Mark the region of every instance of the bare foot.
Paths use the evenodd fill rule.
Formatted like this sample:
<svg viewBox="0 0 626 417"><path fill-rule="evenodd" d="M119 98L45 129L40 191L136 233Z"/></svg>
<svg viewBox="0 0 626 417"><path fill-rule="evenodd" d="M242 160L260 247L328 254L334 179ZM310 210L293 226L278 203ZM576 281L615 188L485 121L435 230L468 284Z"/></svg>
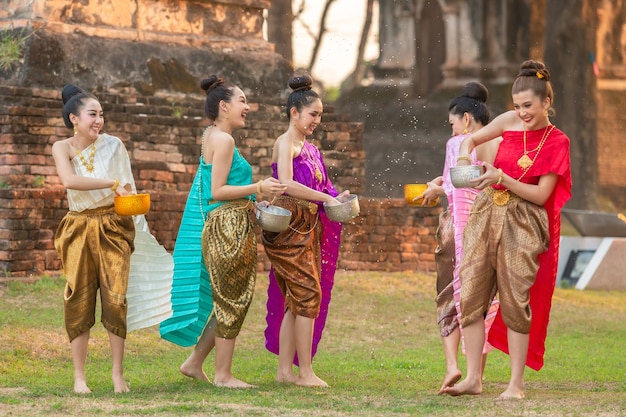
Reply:
<svg viewBox="0 0 626 417"><path fill-rule="evenodd" d="M201 365L198 367L191 365L187 359L180 367L180 371L184 376L196 379L203 381L210 382L209 378L207 376L203 370Z"/></svg>
<svg viewBox="0 0 626 417"><path fill-rule="evenodd" d="M444 378L444 380L440 389L438 393L438 395L444 394L446 388L454 386L455 383L460 379L462 375L460 371L461 370L456 369L458 370L451 372L447 372Z"/></svg>
<svg viewBox="0 0 626 417"><path fill-rule="evenodd" d="M114 393L125 393L130 391L129 387L125 380L124 380L123 376L115 376L111 379L113 380L114 389Z"/></svg>
<svg viewBox="0 0 626 417"><path fill-rule="evenodd" d="M92 392L88 387L85 380L75 380L74 385L74 393L83 394L88 394Z"/></svg>
<svg viewBox="0 0 626 417"><path fill-rule="evenodd" d="M297 380L297 376L292 373L281 374L277 373L275 379L276 382L290 384L295 384Z"/></svg>
<svg viewBox="0 0 626 417"><path fill-rule="evenodd" d="M510 387L498 397L497 400L517 400L524 399L525 397L524 391L519 389L511 388Z"/></svg>
<svg viewBox="0 0 626 417"><path fill-rule="evenodd" d="M452 396L469 395L478 395L482 393L482 384L480 381L474 382L469 381L466 379L460 383L451 387L444 388L444 393Z"/></svg>
<svg viewBox="0 0 626 417"><path fill-rule="evenodd" d="M235 378L231 376L231 377L225 380L219 380L215 379L213 382L215 386L219 387L230 388L244 389L249 388L256 388L256 386L247 383Z"/></svg>
<svg viewBox="0 0 626 417"><path fill-rule="evenodd" d="M324 381L322 380L314 374L311 375L307 377L305 377L299 376L296 381L296 385L300 386L311 387L328 387L328 384Z"/></svg>

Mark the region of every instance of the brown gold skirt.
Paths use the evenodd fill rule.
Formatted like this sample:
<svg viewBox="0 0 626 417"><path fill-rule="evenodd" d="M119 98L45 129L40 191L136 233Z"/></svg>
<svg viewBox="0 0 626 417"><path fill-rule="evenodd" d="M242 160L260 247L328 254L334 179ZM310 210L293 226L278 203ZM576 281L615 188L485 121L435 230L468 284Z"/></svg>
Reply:
<svg viewBox="0 0 626 417"><path fill-rule="evenodd" d="M57 230L55 238L55 246L62 262L66 280L64 295L64 309L66 330L70 341L87 331L95 324L96 292L100 289L102 312L101 321L106 329L117 336L126 337L126 322L127 308L126 295L130 264L130 256L134 249L135 228L132 216L117 216L112 206L79 212L70 211L62 220Z"/></svg>
<svg viewBox="0 0 626 417"><path fill-rule="evenodd" d="M271 262L277 282L285 299L285 309L296 315L315 319L319 313L321 300L320 273L321 268L320 259L320 242L321 224L318 220L317 206L304 200L289 197L276 199L274 204L293 212L288 230L278 233L263 231L262 237L266 253Z"/></svg>
<svg viewBox="0 0 626 417"><path fill-rule="evenodd" d="M538 256L547 250L549 239L548 219L545 209L511 194L504 204L500 205L493 200L494 193L488 189L477 196L464 232L463 243L464 252L460 273L462 285L461 290L461 325L466 326L482 318L489 308L489 305L497 290L503 320L507 327L516 332L525 334L529 333L532 314L529 304L529 291L535 280L539 265Z"/></svg>
<svg viewBox="0 0 626 417"><path fill-rule="evenodd" d="M205 223L202 235L202 249L207 269L210 277L212 294L214 305L213 313L217 321L216 336L228 339L234 338L239 334L253 297L256 278L257 256L256 237L250 215L252 204L249 200L236 200L225 204L211 211Z"/></svg>
<svg viewBox="0 0 626 417"><path fill-rule="evenodd" d="M435 258L437 275L436 280L436 285L437 295L435 300L437 308L437 321L440 331L441 336L447 337L459 324L456 310L454 297L453 278L455 255L454 227L450 210L446 209L440 214L439 223L436 234L438 244L435 250Z"/></svg>

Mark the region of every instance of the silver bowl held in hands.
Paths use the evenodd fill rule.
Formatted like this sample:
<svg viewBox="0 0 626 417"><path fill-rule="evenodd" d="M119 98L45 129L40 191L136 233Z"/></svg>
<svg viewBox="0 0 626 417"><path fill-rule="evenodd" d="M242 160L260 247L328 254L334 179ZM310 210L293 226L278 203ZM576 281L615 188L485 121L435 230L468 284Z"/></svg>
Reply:
<svg viewBox="0 0 626 417"><path fill-rule="evenodd" d="M452 184L456 188L472 188L475 184L470 183L470 180L477 178L482 175L485 171L484 166L480 165L469 165L465 166L456 166L450 168L450 176Z"/></svg>
<svg viewBox="0 0 626 417"><path fill-rule="evenodd" d="M287 229L290 223L292 214L289 210L276 206L270 205L266 207L261 206L257 207L256 218L257 216L257 222L261 227L264 230L272 232L281 232Z"/></svg>
<svg viewBox="0 0 626 417"><path fill-rule="evenodd" d="M348 194L350 195L340 198L339 200L342 204L330 206L324 203L324 208L327 215L330 220L337 222L344 222L349 220L358 216L360 212L360 209L357 195L353 194Z"/></svg>

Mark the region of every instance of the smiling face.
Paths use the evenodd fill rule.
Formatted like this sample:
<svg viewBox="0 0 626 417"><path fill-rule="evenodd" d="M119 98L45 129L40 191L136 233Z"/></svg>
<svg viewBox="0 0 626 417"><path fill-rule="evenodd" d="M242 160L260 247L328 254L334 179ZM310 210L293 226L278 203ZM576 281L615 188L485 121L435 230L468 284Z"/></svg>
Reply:
<svg viewBox="0 0 626 417"><path fill-rule="evenodd" d="M306 136L312 134L316 127L320 124L323 111L323 105L321 99L317 98L307 105L303 107L299 113L294 106L292 109L292 115L291 119L297 129Z"/></svg>
<svg viewBox="0 0 626 417"><path fill-rule="evenodd" d="M104 123L104 118L102 108L100 104L96 99L90 98L86 98L82 104L77 115L73 114L70 115L70 120L75 127L78 136L81 136L90 139L91 141L95 141L103 127Z"/></svg>
<svg viewBox="0 0 626 417"><path fill-rule="evenodd" d="M543 100L531 90L525 90L512 95L513 103L514 108L518 116L524 124L524 127L528 130L536 130L545 127L549 122L547 112L550 107L550 98L547 97Z"/></svg>
<svg viewBox="0 0 626 417"><path fill-rule="evenodd" d="M234 87L232 91L232 96L229 102L225 103L225 113L228 120L233 128L244 127L247 115L250 108L247 102L246 96L240 88Z"/></svg>

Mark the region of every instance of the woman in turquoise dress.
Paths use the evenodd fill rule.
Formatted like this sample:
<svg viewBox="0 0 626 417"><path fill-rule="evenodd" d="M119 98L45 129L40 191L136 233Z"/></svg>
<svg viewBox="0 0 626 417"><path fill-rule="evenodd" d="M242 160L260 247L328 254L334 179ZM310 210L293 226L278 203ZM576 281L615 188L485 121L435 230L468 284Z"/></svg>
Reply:
<svg viewBox="0 0 626 417"><path fill-rule="evenodd" d="M249 108L246 97L242 90L213 75L200 83L206 93L205 112L211 123L202 134L202 149L199 168L189 194L174 250L174 275L172 291L173 316L160 324L160 333L163 338L182 346L195 346L191 354L181 366L180 371L186 376L206 381L210 380L203 370L203 362L215 346L216 350L214 385L232 388L247 388L253 386L233 377L231 369L235 343L252 300L256 279L257 249L254 225L249 215L255 206L255 194L263 192L279 195L287 188L272 177L256 183L252 183L252 168L238 151L232 133L234 129L243 127Z"/></svg>

